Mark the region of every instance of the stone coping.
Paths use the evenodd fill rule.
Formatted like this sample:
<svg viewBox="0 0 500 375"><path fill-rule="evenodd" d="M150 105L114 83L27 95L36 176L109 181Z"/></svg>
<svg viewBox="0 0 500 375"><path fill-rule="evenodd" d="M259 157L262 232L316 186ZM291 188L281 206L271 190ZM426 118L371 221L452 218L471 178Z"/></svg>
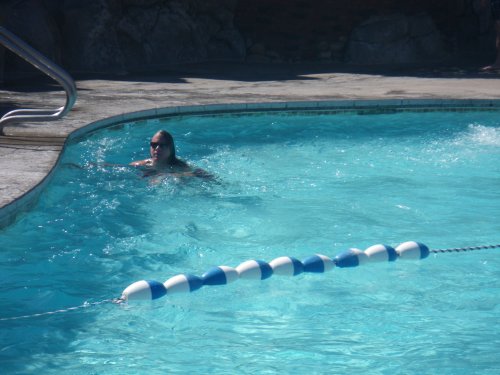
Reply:
<svg viewBox="0 0 500 375"><path fill-rule="evenodd" d="M156 108L121 114L93 122L69 134L68 140L73 140L93 131L122 123L164 117L198 115L247 114L272 111L279 112L297 112L310 111L314 112L321 111L332 113L344 113L367 112L375 114L380 113L389 113L397 111L437 111L500 110L500 99L444 99L440 100L432 99L389 99L385 100L348 100L314 101L277 102L218 104L183 106L176 106L160 108Z"/></svg>
<svg viewBox="0 0 500 375"><path fill-rule="evenodd" d="M220 104L163 107L126 113L105 118L92 122L76 130L69 134L54 166L44 178L32 189L13 201L0 208L0 229L12 224L20 213L30 210L35 204L41 192L51 180L58 167L65 148L69 143L74 142L91 132L123 123L155 118L199 115L248 114L254 114L272 111L277 112L303 112L354 113L361 112L373 114L378 114L410 111L408 112L431 111L500 111L500 99L388 99L384 100L343 100L321 101L272 102L250 103Z"/></svg>

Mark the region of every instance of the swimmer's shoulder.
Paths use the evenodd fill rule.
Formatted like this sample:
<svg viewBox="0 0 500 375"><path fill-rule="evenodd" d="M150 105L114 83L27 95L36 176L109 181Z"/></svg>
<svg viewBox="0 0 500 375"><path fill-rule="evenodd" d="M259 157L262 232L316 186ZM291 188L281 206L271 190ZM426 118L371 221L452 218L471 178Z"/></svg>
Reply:
<svg viewBox="0 0 500 375"><path fill-rule="evenodd" d="M135 167L149 167L153 165L152 160L150 159L143 159L145 160L140 160L132 162L128 165Z"/></svg>

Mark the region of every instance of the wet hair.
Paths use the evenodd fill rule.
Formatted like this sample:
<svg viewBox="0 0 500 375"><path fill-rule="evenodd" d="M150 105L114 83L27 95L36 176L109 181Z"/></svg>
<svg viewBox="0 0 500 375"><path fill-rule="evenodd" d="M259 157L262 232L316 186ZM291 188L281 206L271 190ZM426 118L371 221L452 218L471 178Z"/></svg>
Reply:
<svg viewBox="0 0 500 375"><path fill-rule="evenodd" d="M174 141L172 136L168 131L164 130L160 130L154 135L159 135L163 138L164 138L169 147L171 151L171 156L169 157L173 160L177 159L176 158L175 150L175 146Z"/></svg>

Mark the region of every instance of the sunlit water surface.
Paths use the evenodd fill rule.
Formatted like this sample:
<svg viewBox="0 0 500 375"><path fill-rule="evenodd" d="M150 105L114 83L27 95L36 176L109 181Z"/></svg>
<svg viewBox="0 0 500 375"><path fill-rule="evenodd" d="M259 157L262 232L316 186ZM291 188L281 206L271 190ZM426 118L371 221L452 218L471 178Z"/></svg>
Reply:
<svg viewBox="0 0 500 375"><path fill-rule="evenodd" d="M433 249L500 243L500 119L498 112L437 112L368 115L286 114L178 118L134 123L97 132L67 147L59 170L33 211L22 215L17 223L0 231L0 319L46 312L120 296L125 287L141 278L163 281L179 273L201 274L215 265L236 266L247 259L271 260L284 254L302 259L317 252L332 257L350 247L364 248L381 242L394 246L407 240L419 240ZM275 276L264 281L238 281L227 286L205 287L192 294L164 297L156 301L119 306L109 303L57 314L0 322L0 362L2 373L85 374L247 373L252 374L294 373L391 374L497 374L500 370L500 249L433 255L422 261L373 264L321 274L304 274L291 278ZM94 166L101 162L125 164L148 156L150 135L164 127L176 137L178 156L218 176L216 182L199 179L142 178L140 172L126 167Z"/></svg>

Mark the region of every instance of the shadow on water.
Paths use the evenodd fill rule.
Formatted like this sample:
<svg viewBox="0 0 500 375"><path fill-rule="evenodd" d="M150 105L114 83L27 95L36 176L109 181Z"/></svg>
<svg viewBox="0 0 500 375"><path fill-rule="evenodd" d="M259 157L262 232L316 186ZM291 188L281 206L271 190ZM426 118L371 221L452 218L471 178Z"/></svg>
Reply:
<svg viewBox="0 0 500 375"><path fill-rule="evenodd" d="M131 198L127 194L134 184L148 184L129 172L78 168L64 164L31 213L20 218L17 223L4 229L0 235L0 249L4 250L0 256L2 291L0 298L2 309L1 318L35 315L118 297L126 283L135 281L131 266L144 268L145 274L154 272L144 262L140 246L129 246L121 250L120 245L133 238L138 244L148 232L151 214L143 205L145 198ZM108 309L110 313L118 306L109 303L97 306L59 313L12 320L0 321L0 360L4 373L28 373L38 366L46 369L61 357L74 352L73 345L81 333L89 330ZM162 253L163 249L152 249L148 255L162 264L174 264L182 260L187 254ZM91 191L82 192L82 186L90 184L92 179L97 180L99 184Z"/></svg>

